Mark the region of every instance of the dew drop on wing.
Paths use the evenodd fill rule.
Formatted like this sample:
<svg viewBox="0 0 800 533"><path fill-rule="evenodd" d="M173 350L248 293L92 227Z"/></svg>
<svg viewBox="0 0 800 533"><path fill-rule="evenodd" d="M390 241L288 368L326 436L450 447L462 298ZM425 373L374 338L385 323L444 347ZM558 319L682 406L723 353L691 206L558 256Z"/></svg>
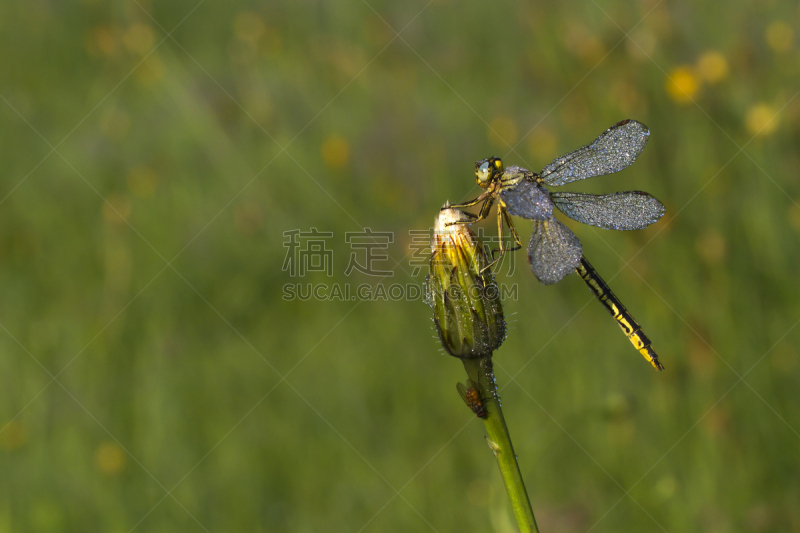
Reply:
<svg viewBox="0 0 800 533"><path fill-rule="evenodd" d="M645 125L633 120L626 120L615 125L604 132L590 144L577 149L558 158L544 168L540 174L545 185L552 186L560 186L575 181L606 174L617 172L632 164L645 148L649 135L649 131Z"/></svg>
<svg viewBox="0 0 800 533"><path fill-rule="evenodd" d="M582 246L577 237L564 225L552 216L546 220L534 220L534 230L528 248L528 257L533 273L540 282L547 285L556 283L575 270L582 257Z"/></svg>
<svg viewBox="0 0 800 533"><path fill-rule="evenodd" d="M658 221L663 215L666 209L657 199L647 193L639 191L625 191L609 194L599 195L571 192L551 192L551 198L558 209L571 218L581 223L614 230L633 230L642 229Z"/></svg>

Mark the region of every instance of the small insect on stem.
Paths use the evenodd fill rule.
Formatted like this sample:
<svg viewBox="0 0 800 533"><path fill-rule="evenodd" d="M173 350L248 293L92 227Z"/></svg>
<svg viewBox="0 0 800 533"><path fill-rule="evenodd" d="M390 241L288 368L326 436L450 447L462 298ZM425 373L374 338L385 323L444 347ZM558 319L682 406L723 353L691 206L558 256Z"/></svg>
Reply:
<svg viewBox="0 0 800 533"><path fill-rule="evenodd" d="M457 390L467 406L480 418L484 418L487 416L487 412L480 394L477 384L469 378L466 386L462 383L457 383Z"/></svg>

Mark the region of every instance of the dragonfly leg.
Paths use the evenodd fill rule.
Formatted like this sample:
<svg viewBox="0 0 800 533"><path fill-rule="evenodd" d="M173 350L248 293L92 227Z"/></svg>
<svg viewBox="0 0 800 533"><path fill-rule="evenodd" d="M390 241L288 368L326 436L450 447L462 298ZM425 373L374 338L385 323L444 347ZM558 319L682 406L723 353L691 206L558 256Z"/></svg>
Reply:
<svg viewBox="0 0 800 533"><path fill-rule="evenodd" d="M500 206L498 209L498 234L500 238L500 248L492 250L493 257L498 250L501 254L501 258L504 253L518 250L522 248L522 243L508 212L504 207ZM505 232L503 222L507 225L516 245L510 248L505 246L504 234Z"/></svg>
<svg viewBox="0 0 800 533"><path fill-rule="evenodd" d="M506 209L502 209L503 215L516 244L514 248L508 251L515 251L521 249L523 245L520 238L510 217Z"/></svg>
<svg viewBox="0 0 800 533"><path fill-rule="evenodd" d="M493 249L492 252L493 261L482 270L482 272L489 269L501 260L506 252L511 251L515 251L521 248L521 243L519 237L507 212L501 203L498 207L498 213L497 220L498 226L499 248ZM505 234L504 223L508 225L510 231L517 245L511 248L507 248L505 245ZM501 254L494 260L494 255L498 252Z"/></svg>
<svg viewBox="0 0 800 533"><path fill-rule="evenodd" d="M463 212L469 217L469 220L459 221L450 223L447 225L462 224L471 224L487 218L495 199L489 197L485 199L478 216L467 212ZM473 203L471 202L467 204L455 205L450 207L457 208L478 204L477 202Z"/></svg>
<svg viewBox="0 0 800 533"><path fill-rule="evenodd" d="M448 207L451 208L456 208L461 209L465 208L472 207L485 200L490 193L490 191L486 191L473 200L460 204L454 204ZM443 207L442 210L449 208L447 207Z"/></svg>

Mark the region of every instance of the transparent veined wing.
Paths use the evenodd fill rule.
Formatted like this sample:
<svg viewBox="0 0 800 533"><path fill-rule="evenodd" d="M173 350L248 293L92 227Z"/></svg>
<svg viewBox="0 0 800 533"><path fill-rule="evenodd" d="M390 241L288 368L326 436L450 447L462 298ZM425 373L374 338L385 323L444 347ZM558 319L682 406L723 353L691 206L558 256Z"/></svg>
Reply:
<svg viewBox="0 0 800 533"><path fill-rule="evenodd" d="M457 382L457 389L459 394L462 398L465 403L469 406L470 404L467 392L469 384L469 379L468 381L468 385L466 386L462 383L461 382Z"/></svg>
<svg viewBox="0 0 800 533"><path fill-rule="evenodd" d="M665 206L650 194L639 191L627 191L601 195L570 192L553 192L550 196L557 207L567 216L581 223L600 227L605 229L624 230L635 230L642 229L658 221L665 213Z"/></svg>
<svg viewBox="0 0 800 533"><path fill-rule="evenodd" d="M573 272L580 262L582 255L582 247L580 241L569 229L552 216L544 220L535 220L533 233L528 248L528 257L533 273L540 282L547 285L558 282L569 273Z"/></svg>
<svg viewBox="0 0 800 533"><path fill-rule="evenodd" d="M529 181L522 181L512 188L504 190L499 194L505 204L508 212L512 215L531 220L543 220L547 218L552 214L553 204L547 192L542 186L535 182Z"/></svg>
<svg viewBox="0 0 800 533"><path fill-rule="evenodd" d="M627 120L614 125L603 133L592 143L558 158L544 168L540 174L545 184L552 186L558 186L591 177L617 172L632 164L645 147L649 136L649 130L645 125L633 120Z"/></svg>

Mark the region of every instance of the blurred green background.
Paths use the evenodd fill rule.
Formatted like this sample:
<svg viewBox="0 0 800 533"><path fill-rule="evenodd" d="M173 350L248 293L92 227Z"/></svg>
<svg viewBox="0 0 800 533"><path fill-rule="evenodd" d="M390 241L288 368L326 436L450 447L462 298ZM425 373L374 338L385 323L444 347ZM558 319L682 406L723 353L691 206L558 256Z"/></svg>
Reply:
<svg viewBox="0 0 800 533"><path fill-rule="evenodd" d="M441 353L427 306L418 298L335 300L284 298L286 286L421 286L427 268L420 249L441 203L475 197L473 162L493 154L534 170L589 141L618 120L636 118L651 128L650 145L630 170L567 187L592 192L644 189L666 203L668 215L647 230L621 234L568 223L583 242L585 253L644 327L667 369L658 374L640 357L576 275L548 288L537 283L520 252L497 279L519 291L505 302L511 333L494 358L507 419L541 531L800 531L800 408L798 402L800 168L800 10L795 2L536 2L268 2L41 1L0 3L0 177L0 531L60 532L195 531L515 531L513 519L480 423L462 403L453 385L464 377L460 362ZM292 276L286 231L331 233L322 243L333 277L314 269ZM366 228L394 235L387 248L374 250L373 270L393 271L389 277L346 272L352 256L363 265L366 252L346 240Z"/></svg>

